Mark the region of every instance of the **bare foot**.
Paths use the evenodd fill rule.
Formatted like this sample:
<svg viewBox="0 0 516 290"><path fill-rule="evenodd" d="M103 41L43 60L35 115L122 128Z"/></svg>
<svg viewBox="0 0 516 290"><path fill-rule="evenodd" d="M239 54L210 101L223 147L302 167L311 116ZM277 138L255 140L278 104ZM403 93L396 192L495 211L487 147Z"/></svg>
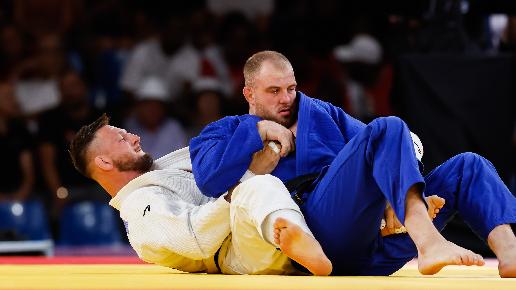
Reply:
<svg viewBox="0 0 516 290"><path fill-rule="evenodd" d="M435 218L444 205L445 203L445 199L440 197L436 195L425 197L426 202L428 206L427 212L431 220L435 219ZM381 221L384 223L381 227L381 236L383 237L388 236L394 234L406 233L406 227L402 226L396 216L396 220L395 225L399 223L399 227L395 228L393 232L389 231L389 228L385 226L385 219Z"/></svg>
<svg viewBox="0 0 516 290"><path fill-rule="evenodd" d="M443 239L442 241L432 243L429 247L425 248L423 252L418 252L418 270L424 275L431 275L439 272L444 267L448 265L458 265L473 266L471 265L483 266L485 263L481 256L471 251L458 246L453 243Z"/></svg>
<svg viewBox="0 0 516 290"><path fill-rule="evenodd" d="M445 199L440 197L436 195L432 195L432 196L425 197L426 202L428 206L428 213L429 217L433 220L437 215L442 207L443 207L445 203Z"/></svg>
<svg viewBox="0 0 516 290"><path fill-rule="evenodd" d="M503 278L516 278L516 238L515 234L511 228L510 224L504 224L496 226L489 234L487 240L489 246L497 256L499 263L498 267L500 276Z"/></svg>
<svg viewBox="0 0 516 290"><path fill-rule="evenodd" d="M498 268L500 277L505 278L516 278L516 247L512 247L511 249L507 249L505 250L503 255L499 255L499 259L498 257L499 263Z"/></svg>
<svg viewBox="0 0 516 290"><path fill-rule="evenodd" d="M514 257L510 257L506 260L499 260L499 264L498 266L500 278L516 278L516 254L512 256Z"/></svg>
<svg viewBox="0 0 516 290"><path fill-rule="evenodd" d="M308 269L313 275L326 276L330 274L332 270L332 265L330 260L328 259L318 241L309 234L303 231L298 225L294 224L287 220L282 218L277 218L274 224L275 242L279 245L282 252L290 258Z"/></svg>

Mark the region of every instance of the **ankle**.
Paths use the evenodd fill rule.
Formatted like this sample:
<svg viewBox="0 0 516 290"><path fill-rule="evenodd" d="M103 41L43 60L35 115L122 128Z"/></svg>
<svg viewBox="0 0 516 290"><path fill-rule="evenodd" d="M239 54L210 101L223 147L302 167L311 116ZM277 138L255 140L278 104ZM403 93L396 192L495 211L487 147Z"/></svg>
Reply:
<svg viewBox="0 0 516 290"><path fill-rule="evenodd" d="M489 233L487 241L489 246L498 257L502 255L508 251L516 251L516 237L510 226L508 224L504 224L496 227Z"/></svg>
<svg viewBox="0 0 516 290"><path fill-rule="evenodd" d="M442 248L444 243L448 243L448 241L441 235L437 235L439 236L434 236L430 237L430 235L427 239L420 241L418 245L417 243L416 245L418 252L420 255L424 255L429 252L434 252L432 251L436 248Z"/></svg>

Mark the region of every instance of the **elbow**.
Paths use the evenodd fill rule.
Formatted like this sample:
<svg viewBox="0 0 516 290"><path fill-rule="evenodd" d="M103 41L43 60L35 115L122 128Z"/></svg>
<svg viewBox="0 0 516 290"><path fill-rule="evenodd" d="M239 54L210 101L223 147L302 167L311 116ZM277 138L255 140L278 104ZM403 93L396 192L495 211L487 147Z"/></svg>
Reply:
<svg viewBox="0 0 516 290"><path fill-rule="evenodd" d="M196 176L195 175L195 180L198 187L202 194L209 197L216 198L220 197L224 191L220 192L217 188L216 186L217 182L210 182L206 179L202 180ZM220 180L219 183L220 185Z"/></svg>
<svg viewBox="0 0 516 290"><path fill-rule="evenodd" d="M202 194L208 197L215 198L221 197L222 193L217 193L219 192L212 191L205 189L201 189Z"/></svg>

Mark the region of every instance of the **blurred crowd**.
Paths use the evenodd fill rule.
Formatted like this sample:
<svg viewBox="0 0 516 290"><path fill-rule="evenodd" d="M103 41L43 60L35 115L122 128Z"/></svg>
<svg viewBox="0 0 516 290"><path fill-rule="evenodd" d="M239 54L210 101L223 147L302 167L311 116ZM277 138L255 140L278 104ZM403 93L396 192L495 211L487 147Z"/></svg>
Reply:
<svg viewBox="0 0 516 290"><path fill-rule="evenodd" d="M414 51L479 51L495 53L514 50L516 46L516 18L504 15L489 15L464 11L463 1L412 1L387 9L369 6L369 2L351 4L346 1L273 0L139 1L106 0L102 1L67 0L1 0L0 5L0 150L3 154L0 170L0 200L7 201L36 198L45 202L54 222L67 203L87 199L107 201L108 197L98 185L80 175L73 169L67 151L68 143L80 127L107 111L114 125L123 127L142 137L142 147L156 159L183 146L207 124L229 114L244 114L248 110L241 93L243 85L242 67L248 57L255 52L272 48L283 53L293 62L299 90L342 107L352 115L366 122L377 116L391 115L396 112L396 104L389 98L394 77L393 62L399 54ZM460 7L431 6L430 2L449 2ZM432 41L432 34L448 35L450 40Z"/></svg>

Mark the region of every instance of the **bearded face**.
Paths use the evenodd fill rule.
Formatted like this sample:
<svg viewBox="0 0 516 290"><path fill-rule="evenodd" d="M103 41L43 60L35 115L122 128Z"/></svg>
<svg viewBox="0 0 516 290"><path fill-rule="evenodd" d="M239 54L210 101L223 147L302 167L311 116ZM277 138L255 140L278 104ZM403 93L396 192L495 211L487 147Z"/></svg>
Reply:
<svg viewBox="0 0 516 290"><path fill-rule="evenodd" d="M261 66L250 85L245 87L243 91L250 106L249 112L264 119L274 121L288 128L294 124L297 118L297 106L296 87L297 85L292 67L288 64L279 65L266 60Z"/></svg>
<svg viewBox="0 0 516 290"><path fill-rule="evenodd" d="M144 154L135 158L131 158L126 155L122 158L113 161L114 165L118 170L123 172L126 171L134 171L142 173L146 173L150 170L152 166L154 161L152 157L147 153Z"/></svg>
<svg viewBox="0 0 516 290"><path fill-rule="evenodd" d="M282 125L287 128L288 128L294 124L297 118L296 114L297 110L297 103L295 102L289 106L290 105L284 105L279 108L272 108L258 101L257 100L256 105L256 110L255 114L265 120L270 120Z"/></svg>

